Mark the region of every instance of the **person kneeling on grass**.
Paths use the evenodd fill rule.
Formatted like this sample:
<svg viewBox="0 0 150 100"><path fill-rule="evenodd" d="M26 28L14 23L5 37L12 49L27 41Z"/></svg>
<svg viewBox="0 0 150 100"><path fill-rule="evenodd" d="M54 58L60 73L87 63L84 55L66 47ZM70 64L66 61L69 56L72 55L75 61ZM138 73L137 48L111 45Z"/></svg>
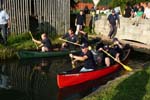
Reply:
<svg viewBox="0 0 150 100"><path fill-rule="evenodd" d="M74 59L76 59L73 61L83 61L84 62L84 66L83 67L80 71L80 72L91 71L97 68L95 68L96 66L92 52L89 50L88 49L88 45L86 44L82 44L81 47L81 51L82 51L80 56L78 56L70 54L69 56Z"/></svg>
<svg viewBox="0 0 150 100"><path fill-rule="evenodd" d="M41 47L41 51L44 52L50 51L52 48L52 44L49 38L48 38L46 33L43 33L41 36L42 41L41 39L41 41L37 40L36 41L33 37L32 39L35 43L39 44L39 47Z"/></svg>

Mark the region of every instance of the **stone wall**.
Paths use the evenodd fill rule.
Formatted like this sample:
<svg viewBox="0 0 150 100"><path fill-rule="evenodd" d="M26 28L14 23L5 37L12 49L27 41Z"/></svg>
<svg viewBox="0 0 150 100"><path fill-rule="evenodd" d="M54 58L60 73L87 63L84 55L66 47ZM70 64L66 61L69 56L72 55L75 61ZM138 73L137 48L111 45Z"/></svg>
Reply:
<svg viewBox="0 0 150 100"><path fill-rule="evenodd" d="M150 20L146 19L142 19L138 26L134 25L132 25L134 20L132 17L132 19L128 18L120 17L120 28L118 28L117 32L116 37L120 39L132 40L144 43L150 45ZM106 35L107 36L109 32L109 28L107 20L107 17L105 16L101 16L101 18L95 22L95 32L98 34Z"/></svg>

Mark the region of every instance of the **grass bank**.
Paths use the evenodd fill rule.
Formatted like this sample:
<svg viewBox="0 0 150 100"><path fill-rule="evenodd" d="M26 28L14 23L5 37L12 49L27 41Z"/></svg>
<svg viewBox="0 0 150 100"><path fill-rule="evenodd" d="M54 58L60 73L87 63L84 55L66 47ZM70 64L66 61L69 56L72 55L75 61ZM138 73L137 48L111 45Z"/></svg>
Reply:
<svg viewBox="0 0 150 100"><path fill-rule="evenodd" d="M97 91L97 92L89 96L84 98L83 100L150 100L150 66L140 71L135 72L135 73L128 77L126 77L120 78L112 82L102 89Z"/></svg>
<svg viewBox="0 0 150 100"><path fill-rule="evenodd" d="M31 38L29 34L30 33L23 33L25 34L16 35L12 35L8 37L8 42L6 46L5 46L1 44L0 45L0 60L4 60L8 59L17 58L16 52L19 50L26 49L24 50L29 50L33 49L32 50L36 49L36 47ZM53 44L60 43L60 42L57 37L52 39L51 39ZM33 37L37 38L35 39L40 39L40 35L37 35Z"/></svg>

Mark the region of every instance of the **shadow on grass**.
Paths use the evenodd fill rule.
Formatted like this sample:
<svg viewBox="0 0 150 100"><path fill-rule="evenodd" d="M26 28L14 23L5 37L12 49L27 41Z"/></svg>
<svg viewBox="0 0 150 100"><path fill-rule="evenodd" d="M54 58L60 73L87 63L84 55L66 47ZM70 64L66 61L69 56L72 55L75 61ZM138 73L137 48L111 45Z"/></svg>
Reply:
<svg viewBox="0 0 150 100"><path fill-rule="evenodd" d="M141 70L143 71L139 71L134 74L125 80L116 87L117 92L116 95L111 99L114 100L142 100L144 95L146 94L146 86L148 83L148 81L150 77L150 73L149 73L145 70Z"/></svg>

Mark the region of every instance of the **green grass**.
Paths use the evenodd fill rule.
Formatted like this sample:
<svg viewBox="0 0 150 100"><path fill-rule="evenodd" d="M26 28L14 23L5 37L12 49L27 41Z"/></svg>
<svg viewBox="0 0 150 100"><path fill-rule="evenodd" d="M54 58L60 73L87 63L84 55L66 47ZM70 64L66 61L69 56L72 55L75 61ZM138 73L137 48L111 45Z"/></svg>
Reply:
<svg viewBox="0 0 150 100"><path fill-rule="evenodd" d="M150 100L150 67L148 67L140 71L135 72L134 74L128 77L124 77L116 80L111 83L106 87L102 90L95 93L95 94L88 97L84 98L84 100Z"/></svg>

